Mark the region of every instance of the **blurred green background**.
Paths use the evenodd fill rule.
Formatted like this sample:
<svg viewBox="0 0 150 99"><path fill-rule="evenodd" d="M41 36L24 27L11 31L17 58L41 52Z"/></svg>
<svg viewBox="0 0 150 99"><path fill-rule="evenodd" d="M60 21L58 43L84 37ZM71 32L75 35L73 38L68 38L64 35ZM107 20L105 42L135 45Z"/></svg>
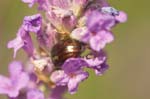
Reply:
<svg viewBox="0 0 150 99"><path fill-rule="evenodd" d="M84 82L80 85L79 90L76 95L71 95L67 94L68 99L150 99L150 42L150 1L146 0L108 0L112 5L118 9L123 10L128 14L128 21L124 24L120 24L113 29L115 37L116 38L114 42L106 47L107 52L109 57L108 61L110 65L110 68L104 76L100 77L96 77L92 71L89 79ZM21 0L0 0L0 64L0 73L3 74L8 75L7 68L9 62L13 60L12 56L14 51L6 48L7 42L15 37L17 30L22 22L23 17L26 15L31 15L37 12L35 8L29 9L27 5L21 2ZM17 59L22 60L22 56L24 56L23 51L19 51ZM5 96L0 95L0 99L6 99Z"/></svg>

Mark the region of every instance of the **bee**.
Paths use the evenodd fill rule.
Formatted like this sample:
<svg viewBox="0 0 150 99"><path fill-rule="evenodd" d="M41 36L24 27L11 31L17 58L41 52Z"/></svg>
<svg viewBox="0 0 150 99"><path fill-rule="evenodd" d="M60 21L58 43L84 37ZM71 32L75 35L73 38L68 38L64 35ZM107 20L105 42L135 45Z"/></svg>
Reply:
<svg viewBox="0 0 150 99"><path fill-rule="evenodd" d="M83 50L83 44L80 42L76 40L69 37L66 37L62 39L55 45L54 46L52 49L51 53L52 59L53 62L56 67L60 67L64 62L66 60L69 58L75 57L79 57L81 53Z"/></svg>
<svg viewBox="0 0 150 99"><path fill-rule="evenodd" d="M84 50L84 44L76 40L69 37L68 34L60 34L60 38L58 34L58 41L52 48L50 54L48 50L44 50L46 49L40 47L39 50L40 56L37 57L42 59L39 59L35 60L33 58L32 63L33 63L35 67L35 71L36 75L38 78L37 82L41 81L43 82L51 88L54 88L56 86L55 83L50 80L49 77L52 72L49 74L48 74L44 72L45 66L47 66L47 63L52 60L54 68L55 70L60 69L62 64L69 58L76 57L80 57L80 56ZM50 59L49 61L45 60L46 58ZM45 58L43 59L41 58Z"/></svg>

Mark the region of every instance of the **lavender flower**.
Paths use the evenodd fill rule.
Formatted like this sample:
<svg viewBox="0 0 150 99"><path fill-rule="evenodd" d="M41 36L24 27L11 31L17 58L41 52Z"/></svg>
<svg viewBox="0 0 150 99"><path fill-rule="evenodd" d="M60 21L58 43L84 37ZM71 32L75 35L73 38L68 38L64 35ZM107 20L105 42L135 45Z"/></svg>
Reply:
<svg viewBox="0 0 150 99"><path fill-rule="evenodd" d="M88 56L85 58L84 59L87 63L88 64L87 67L93 69L94 70L96 75L98 75L98 76L103 74L109 67L107 63L106 64L107 59L106 55L104 51L99 51L101 52L92 52L90 55L90 57L93 57L91 58L88 58Z"/></svg>
<svg viewBox="0 0 150 99"><path fill-rule="evenodd" d="M19 95L19 91L23 88L26 88L27 85L29 80L29 75L28 77L27 73L22 70L23 68L21 63L16 61L12 62L9 66L10 78L0 75L0 81L1 79L0 86L0 93L2 94L6 94L10 97L15 97Z"/></svg>
<svg viewBox="0 0 150 99"><path fill-rule="evenodd" d="M32 56L33 55L33 51L34 49L30 34L28 33L30 32L34 32L36 33L40 30L41 26L41 18L40 14L35 14L37 15L30 16L26 16L24 19L24 21L17 34L17 36L14 40L10 41L9 42L7 46L9 47L7 48L14 48L14 57L16 56L16 52L21 48L22 48L26 51L29 56Z"/></svg>
<svg viewBox="0 0 150 99"><path fill-rule="evenodd" d="M114 9L111 10L111 8L105 7L104 6L101 10L101 12L98 10L93 11L88 14L90 15L87 15L87 21L84 27L80 27L76 29L72 32L71 37L85 43L88 43L93 50L98 51L99 51L104 48L107 43L111 43L112 42L114 38L112 33L110 32L111 28L117 24L119 22L126 22L124 21L120 21L122 20L126 20L126 15L124 14L121 15L122 12L117 13L119 12L118 11ZM118 19L116 19L120 17L118 16L122 16L122 18Z"/></svg>
<svg viewBox="0 0 150 99"><path fill-rule="evenodd" d="M23 29L26 31L37 33L39 33L37 32L41 29L42 19L42 18L40 14L35 14L37 15L28 16L24 17L23 25Z"/></svg>
<svg viewBox="0 0 150 99"><path fill-rule="evenodd" d="M64 70L59 70L54 72L51 77L51 80L57 84L58 85L68 86L68 89L71 94L75 93L77 90L77 86L78 88L79 83L86 79L87 79L88 75L88 72L84 72L82 68L82 66L87 66L88 64L82 59L79 58L75 59L77 58L73 59L75 58L71 58L67 60L66 61L62 66L62 69Z"/></svg>
<svg viewBox="0 0 150 99"><path fill-rule="evenodd" d="M38 10L43 11L46 17L42 17L40 13L30 16L25 16L23 22L18 31L16 38L8 42L7 48L14 48L14 59L16 56L16 54L19 49L23 49L28 56L28 61L24 68L20 62L16 61L10 64L9 68L10 78L0 75L0 94L6 94L9 99L63 99L63 95L67 89L71 95L77 92L80 83L88 79L89 75L85 68L93 69L97 76L101 75L108 69L107 58L106 54L104 53L104 49L107 44L111 43L114 39L113 32L112 34L111 29L119 23L124 23L127 19L127 15L122 11L117 10L109 5L105 0L22 0L25 4L26 2L31 8L35 3L38 4ZM36 47L32 41L31 33L33 33L37 40ZM45 95L45 93L51 93L47 98Z"/></svg>

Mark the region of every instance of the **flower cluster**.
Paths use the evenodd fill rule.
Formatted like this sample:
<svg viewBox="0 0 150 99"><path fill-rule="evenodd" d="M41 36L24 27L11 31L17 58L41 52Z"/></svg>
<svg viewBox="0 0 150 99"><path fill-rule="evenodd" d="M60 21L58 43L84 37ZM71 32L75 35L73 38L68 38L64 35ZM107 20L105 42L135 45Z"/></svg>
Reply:
<svg viewBox="0 0 150 99"><path fill-rule="evenodd" d="M37 4L38 10L43 12L46 14L42 17L40 13L30 16L25 16L23 22L18 31L15 39L9 41L7 46L14 49L14 57L15 59L18 50L23 49L26 53L28 57L28 63L24 66L21 62L17 61L12 62L9 66L10 77L0 76L0 93L5 94L11 99L62 99L62 94L67 90L72 94L77 93L78 85L89 77L89 73L84 69L87 68L94 70L96 75L101 75L108 69L107 58L105 53L103 50L106 44L110 43L115 39L111 31L111 30L116 24L126 22L127 18L126 14L122 11L119 11L112 7L104 0L21 0L26 3L31 7ZM30 34L36 35L37 43L38 44L34 44ZM45 97L48 92L50 92L50 96Z"/></svg>

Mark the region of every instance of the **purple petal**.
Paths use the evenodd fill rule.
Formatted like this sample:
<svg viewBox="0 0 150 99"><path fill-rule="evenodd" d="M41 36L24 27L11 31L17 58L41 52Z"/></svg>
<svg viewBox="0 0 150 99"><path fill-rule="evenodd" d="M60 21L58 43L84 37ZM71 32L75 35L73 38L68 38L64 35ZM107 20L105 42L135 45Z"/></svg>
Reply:
<svg viewBox="0 0 150 99"><path fill-rule="evenodd" d="M104 48L106 44L112 42L114 38L112 34L106 31L100 31L98 34L92 37L91 37L90 41L90 45L93 50L98 51L99 51Z"/></svg>
<svg viewBox="0 0 150 99"><path fill-rule="evenodd" d="M14 77L18 75L22 72L23 67L21 62L17 61L14 61L10 63L9 68L9 72L11 77Z"/></svg>
<svg viewBox="0 0 150 99"><path fill-rule="evenodd" d="M52 82L53 82L57 85L63 85L63 86L67 84L69 79L67 75L65 74L63 70L59 70L55 71L52 73L50 78Z"/></svg>
<svg viewBox="0 0 150 99"><path fill-rule="evenodd" d="M33 32L37 33L41 28L42 20L42 18L40 14L34 14L36 15L28 16L27 16L24 18L23 27L25 31Z"/></svg>
<svg viewBox="0 0 150 99"><path fill-rule="evenodd" d="M64 26L64 28L70 30L68 31L72 31L72 30L75 26L77 21L75 16L73 15L67 15L62 18L62 23Z"/></svg>
<svg viewBox="0 0 150 99"><path fill-rule="evenodd" d="M90 33L88 33L88 29L85 27L79 27L81 28L77 28L73 30L70 36L74 39L84 42L86 42L87 44L87 42L90 38Z"/></svg>
<svg viewBox="0 0 150 99"><path fill-rule="evenodd" d="M76 18L73 14L72 11L59 8L54 9L52 8L47 12L47 16L49 20L52 24L54 27L55 25L55 27L59 32L66 33L64 32L69 33L70 33L75 26L77 21L76 22Z"/></svg>
<svg viewBox="0 0 150 99"><path fill-rule="evenodd" d="M68 83L68 89L71 94L72 94L76 93L79 83L83 81L88 78L89 74L86 72L81 72L79 73L75 76L71 78L70 79Z"/></svg>
<svg viewBox="0 0 150 99"><path fill-rule="evenodd" d="M71 2L69 1L71 0L50 0L50 3L54 6L59 7L65 9L69 7Z"/></svg>
<svg viewBox="0 0 150 99"><path fill-rule="evenodd" d="M23 39L24 39L24 46L22 47L30 57L31 55L32 57L34 49L33 45L32 40L29 34L26 34Z"/></svg>
<svg viewBox="0 0 150 99"><path fill-rule="evenodd" d="M50 99L63 99L63 95L66 90L66 86L56 86L54 89L53 88L50 96Z"/></svg>
<svg viewBox="0 0 150 99"><path fill-rule="evenodd" d="M85 60L89 65L86 67L93 69L94 70L96 75L102 75L108 68L109 67L106 63L107 59L106 54L102 49L100 52L91 52L91 56L92 55L94 56L91 58L87 58L89 57L85 58Z"/></svg>
<svg viewBox="0 0 150 99"><path fill-rule="evenodd" d="M89 0L74 0L74 2L76 2L78 4L82 5L87 4Z"/></svg>
<svg viewBox="0 0 150 99"><path fill-rule="evenodd" d="M95 68L93 67L98 66L104 63L106 60L107 59L106 54L103 50L102 50L98 52L92 51L89 55L93 57L88 57L88 56L83 59L88 63L88 66L86 67L91 68Z"/></svg>
<svg viewBox="0 0 150 99"><path fill-rule="evenodd" d="M116 20L121 23L123 23L127 21L127 14L125 12L121 11L120 11L118 16L115 16Z"/></svg>
<svg viewBox="0 0 150 99"><path fill-rule="evenodd" d="M56 43L57 42L56 35L56 31L54 27L50 24L47 24L47 26L46 30L42 30L38 32L37 37L37 39L41 47L46 47L47 49L51 49Z"/></svg>
<svg viewBox="0 0 150 99"><path fill-rule="evenodd" d="M108 7L109 5L107 1L108 0L94 0L97 2L95 3L99 3L102 7Z"/></svg>
<svg viewBox="0 0 150 99"><path fill-rule="evenodd" d="M26 51L29 56L32 56L33 54L33 50L34 50L31 38L28 32L27 32L22 28L24 27L20 27L20 29L18 31L16 39L13 40L9 42L8 43L7 47L10 48L14 48L14 59L16 56L16 54L19 49L22 48Z"/></svg>
<svg viewBox="0 0 150 99"><path fill-rule="evenodd" d="M20 36L22 39L24 43L24 46L21 48L25 49L23 50L26 51L26 52L30 57L31 55L32 57L34 48L31 37L29 33L29 32L24 31L23 27L21 27L19 33L18 31L17 36Z"/></svg>
<svg viewBox="0 0 150 99"><path fill-rule="evenodd" d="M62 66L62 68L66 74L69 74L74 73L81 70L83 66L84 66L88 65L84 59L80 58L69 58L69 60L68 58Z"/></svg>
<svg viewBox="0 0 150 99"><path fill-rule="evenodd" d="M116 21L115 17L111 15L106 13L107 14L102 13L98 11L93 11L90 15L89 13L88 19L86 24L89 30L93 33L97 33L99 31L104 29L108 30L112 29L110 28L115 25L115 21Z"/></svg>
<svg viewBox="0 0 150 99"><path fill-rule="evenodd" d="M10 97L7 99L27 99L26 94L26 92L25 91L21 91L17 97Z"/></svg>
<svg viewBox="0 0 150 99"><path fill-rule="evenodd" d="M43 92L39 91L41 90L34 89L29 91L28 91L27 95L27 99L45 99Z"/></svg>
<svg viewBox="0 0 150 99"><path fill-rule="evenodd" d="M102 27L99 26L99 22L102 17L102 16L99 12L95 11L96 12L93 12L89 15L87 19L88 19L86 24L89 30L93 32L94 31L98 30L98 29Z"/></svg>
<svg viewBox="0 0 150 99"><path fill-rule="evenodd" d="M98 76L100 76L109 68L108 63L107 65L104 61L104 63L98 66L95 66L93 69L95 70L95 74Z"/></svg>
<svg viewBox="0 0 150 99"><path fill-rule="evenodd" d="M7 47L9 48L13 48L14 50L14 54L13 56L15 59L17 51L24 46L24 43L21 37L19 36L17 37L13 40L8 42Z"/></svg>
<svg viewBox="0 0 150 99"><path fill-rule="evenodd" d="M12 78L12 81L13 83L17 90L21 90L21 89L26 87L27 86L28 86L29 81L29 77L27 73L23 72L21 73L17 76L14 78ZM16 85L17 86L15 86L15 85Z"/></svg>
<svg viewBox="0 0 150 99"><path fill-rule="evenodd" d="M29 78L28 74L22 71L22 64L20 62L16 61L12 62L9 66L10 78L7 78L3 76L0 76L0 81L1 79L0 86L0 93L5 94L6 94L10 97L15 97L19 95L19 91L23 88L25 88L28 84Z"/></svg>
<svg viewBox="0 0 150 99"><path fill-rule="evenodd" d="M85 59L85 61L89 64L88 67L91 67L89 68L102 64L105 60L106 58L105 57L102 59L101 60L97 57L93 59Z"/></svg>
<svg viewBox="0 0 150 99"><path fill-rule="evenodd" d="M17 90L16 91L10 79L6 77L0 75L0 94L6 94L10 97L16 97L19 93Z"/></svg>

